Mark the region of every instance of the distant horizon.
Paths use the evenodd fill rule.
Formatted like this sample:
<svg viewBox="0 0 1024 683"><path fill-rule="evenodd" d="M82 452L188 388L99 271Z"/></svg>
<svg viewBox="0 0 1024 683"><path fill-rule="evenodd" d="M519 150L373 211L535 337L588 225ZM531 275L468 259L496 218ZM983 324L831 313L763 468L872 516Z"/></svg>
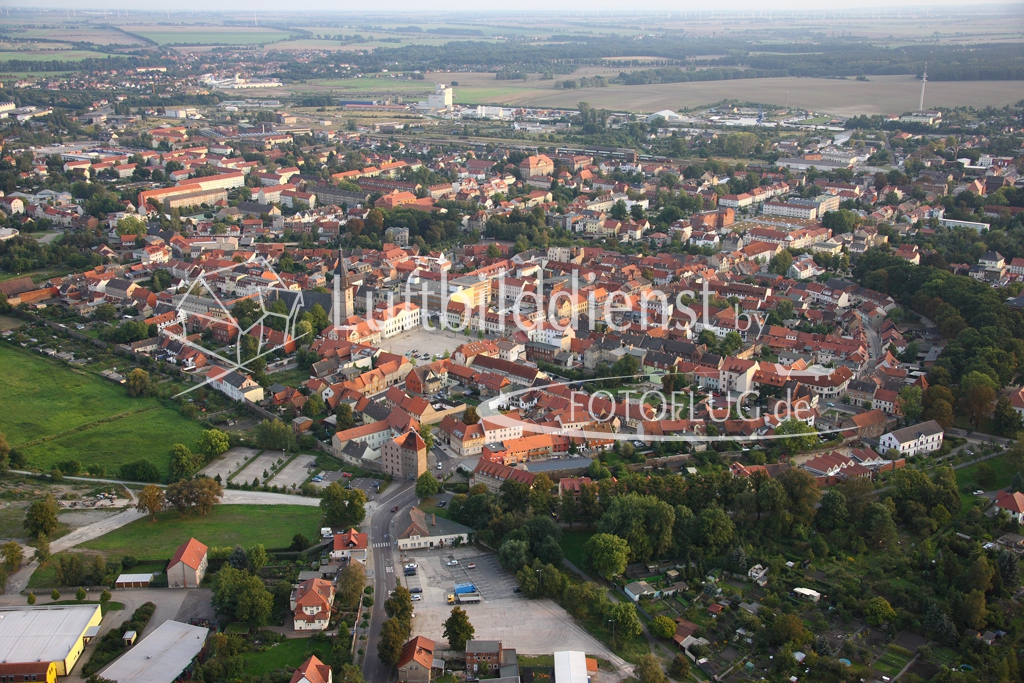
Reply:
<svg viewBox="0 0 1024 683"><path fill-rule="evenodd" d="M311 0L285 10L275 0L221 0L218 10L210 10L210 4L202 0L180 0L170 18L188 19L181 12L200 12L212 15L265 13L274 14L290 14L312 12L351 16L378 16L383 13L399 13L403 15L426 15L458 11L473 15L519 15L525 13L561 14L567 16L586 14L630 15L643 16L656 13L683 14L697 12L716 14L745 13L784 14L790 12L811 12L825 17L839 13L859 18L867 14L905 10L921 10L932 11L953 10L977 12L986 8L999 9L1016 9L1024 15L1024 7L1016 0L990 0L982 4L966 6L959 0L909 0L896 5L884 3L850 8L824 8L813 0L790 0L767 7L762 3L749 0L727 0L715 7L674 3L667 0L656 0L641 10L626 10L611 0L595 0L589 6L553 9L550 3L537 0L526 0L514 10L500 9L482 9L467 0L446 0L426 6L418 5L409 0L379 0L372 9L347 9L327 0ZM96 12L117 10L157 15L164 12L138 0L111 0L92 2L86 7L76 6L68 0L31 0L5 9L4 17L43 9L50 11Z"/></svg>

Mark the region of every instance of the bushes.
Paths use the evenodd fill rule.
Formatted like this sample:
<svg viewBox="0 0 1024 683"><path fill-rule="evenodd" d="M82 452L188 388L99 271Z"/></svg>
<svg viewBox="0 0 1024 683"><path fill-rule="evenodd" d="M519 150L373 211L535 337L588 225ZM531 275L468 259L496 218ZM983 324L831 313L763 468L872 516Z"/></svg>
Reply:
<svg viewBox="0 0 1024 683"><path fill-rule="evenodd" d="M159 470L149 461L140 459L120 466L119 471L119 478L125 480L150 483L161 481L161 476Z"/></svg>
<svg viewBox="0 0 1024 683"><path fill-rule="evenodd" d="M130 619L125 621L117 628L110 629L99 641L91 658L83 667L81 672L85 676L90 676L120 655L126 649L121 635L126 631L134 630L140 638L156 607L152 602L148 602L136 609Z"/></svg>

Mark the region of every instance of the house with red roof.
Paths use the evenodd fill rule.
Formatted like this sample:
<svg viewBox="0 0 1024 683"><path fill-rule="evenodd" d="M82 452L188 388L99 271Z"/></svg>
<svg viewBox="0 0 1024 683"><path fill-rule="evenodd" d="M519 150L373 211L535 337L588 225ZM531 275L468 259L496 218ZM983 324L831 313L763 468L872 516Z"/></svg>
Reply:
<svg viewBox="0 0 1024 683"><path fill-rule="evenodd" d="M358 532L353 528L346 532L335 534L333 540L333 546L330 556L332 560L337 561L344 560L348 561L355 560L365 564L367 558L368 538L367 534Z"/></svg>
<svg viewBox="0 0 1024 683"><path fill-rule="evenodd" d="M406 643L403 649L397 665L399 681L411 683L428 683L431 679L433 670L435 642L422 636L417 636Z"/></svg>
<svg viewBox="0 0 1024 683"><path fill-rule="evenodd" d="M208 547L194 538L191 538L177 549L167 568L168 586L176 588L199 588L208 567Z"/></svg>
<svg viewBox="0 0 1024 683"><path fill-rule="evenodd" d="M1011 517L1019 524L1024 523L1024 493L1018 492L1014 492L998 491L995 501L995 506L1000 509L1007 511Z"/></svg>
<svg viewBox="0 0 1024 683"><path fill-rule="evenodd" d="M325 664L314 655L313 655L302 664L294 673L289 683L333 683L333 676L331 667Z"/></svg>
<svg viewBox="0 0 1024 683"><path fill-rule="evenodd" d="M293 612L293 626L296 631L322 631L327 629L330 620L331 610L335 596L335 586L330 582L322 579L314 578L299 583L290 596L290 608Z"/></svg>

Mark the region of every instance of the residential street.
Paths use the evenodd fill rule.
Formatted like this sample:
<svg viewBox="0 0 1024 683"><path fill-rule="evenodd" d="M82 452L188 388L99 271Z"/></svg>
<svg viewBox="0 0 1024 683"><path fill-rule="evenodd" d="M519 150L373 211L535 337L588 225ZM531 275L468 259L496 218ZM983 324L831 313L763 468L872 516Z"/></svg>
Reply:
<svg viewBox="0 0 1024 683"><path fill-rule="evenodd" d="M376 501L376 509L371 513L368 542L371 548L372 578L374 589L374 602L371 612L371 622L367 641L364 646L363 676L369 683L386 683L394 678L395 669L382 663L377 656L377 644L382 624L386 617L383 604L389 593L397 584L396 575L395 534L402 532L394 527L395 518L416 501L414 482L396 482ZM390 512L397 505L398 513Z"/></svg>

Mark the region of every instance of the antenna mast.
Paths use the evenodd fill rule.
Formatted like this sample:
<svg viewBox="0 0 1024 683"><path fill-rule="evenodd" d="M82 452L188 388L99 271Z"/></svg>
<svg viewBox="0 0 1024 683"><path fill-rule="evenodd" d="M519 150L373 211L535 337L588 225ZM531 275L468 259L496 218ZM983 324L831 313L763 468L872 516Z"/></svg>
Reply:
<svg viewBox="0 0 1024 683"><path fill-rule="evenodd" d="M922 85L920 97L919 107L919 111L924 111L924 103L925 89L927 81L927 64L925 63L922 79Z"/></svg>

